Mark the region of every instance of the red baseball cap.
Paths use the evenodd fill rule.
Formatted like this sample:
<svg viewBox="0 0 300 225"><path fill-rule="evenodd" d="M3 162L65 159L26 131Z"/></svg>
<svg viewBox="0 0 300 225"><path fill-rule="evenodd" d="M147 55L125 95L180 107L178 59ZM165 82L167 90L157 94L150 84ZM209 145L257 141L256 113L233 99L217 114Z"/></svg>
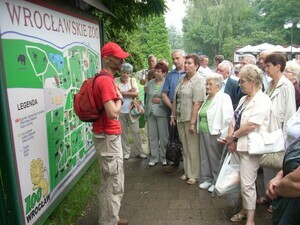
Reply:
<svg viewBox="0 0 300 225"><path fill-rule="evenodd" d="M107 56L112 55L118 58L124 59L125 58L126 58L131 55L130 54L122 50L122 49L118 44L111 42L107 42L103 47L101 51L101 56L102 58Z"/></svg>

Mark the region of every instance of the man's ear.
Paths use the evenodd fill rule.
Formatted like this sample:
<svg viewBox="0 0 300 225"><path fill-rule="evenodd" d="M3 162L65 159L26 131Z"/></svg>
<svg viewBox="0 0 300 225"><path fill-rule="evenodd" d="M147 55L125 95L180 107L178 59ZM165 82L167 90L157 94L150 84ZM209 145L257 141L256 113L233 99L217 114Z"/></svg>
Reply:
<svg viewBox="0 0 300 225"><path fill-rule="evenodd" d="M106 63L109 62L110 58L109 60L109 57L105 56L104 58L103 56L103 59Z"/></svg>

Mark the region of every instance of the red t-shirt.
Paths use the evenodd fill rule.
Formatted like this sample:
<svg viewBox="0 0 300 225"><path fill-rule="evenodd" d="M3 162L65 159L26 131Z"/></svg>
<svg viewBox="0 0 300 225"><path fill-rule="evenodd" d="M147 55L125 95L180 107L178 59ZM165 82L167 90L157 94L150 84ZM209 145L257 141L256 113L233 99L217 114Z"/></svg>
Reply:
<svg viewBox="0 0 300 225"><path fill-rule="evenodd" d="M104 107L104 103L110 100L112 100L117 101L118 99L116 92L116 87L114 81L114 76L110 74L103 70L100 71L101 76L98 77L95 82L94 87L94 94L97 106L100 109ZM105 110L103 110L98 120L94 122L93 123L93 127L92 131L97 134L104 133L111 135L117 134L121 134L121 125L118 119L110 119L108 118Z"/></svg>

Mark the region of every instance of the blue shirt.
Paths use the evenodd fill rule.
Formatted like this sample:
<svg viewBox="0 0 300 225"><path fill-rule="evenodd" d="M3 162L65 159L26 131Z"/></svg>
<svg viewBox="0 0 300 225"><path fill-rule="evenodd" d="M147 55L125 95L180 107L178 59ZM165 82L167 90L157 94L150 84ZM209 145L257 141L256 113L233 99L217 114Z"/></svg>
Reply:
<svg viewBox="0 0 300 225"><path fill-rule="evenodd" d="M175 69L171 71L167 74L167 75L165 79L164 85L163 86L162 93L167 93L169 98L171 102L173 102L175 91L178 81L180 77L185 75L186 74L185 71L184 71L180 73Z"/></svg>

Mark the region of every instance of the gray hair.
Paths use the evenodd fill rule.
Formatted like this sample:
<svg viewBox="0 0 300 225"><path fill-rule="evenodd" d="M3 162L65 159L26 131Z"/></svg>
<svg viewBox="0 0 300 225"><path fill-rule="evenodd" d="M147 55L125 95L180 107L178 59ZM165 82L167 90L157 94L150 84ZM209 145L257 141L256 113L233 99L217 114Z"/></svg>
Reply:
<svg viewBox="0 0 300 225"><path fill-rule="evenodd" d="M152 54L150 54L147 58L148 61L152 58L156 60L158 59Z"/></svg>
<svg viewBox="0 0 300 225"><path fill-rule="evenodd" d="M123 63L122 66L121 71L123 72L127 72L132 73L133 71L133 66L129 63Z"/></svg>
<svg viewBox="0 0 300 225"><path fill-rule="evenodd" d="M239 74L241 67L241 65L240 64L236 64L234 67L233 71L233 75L235 75L235 76Z"/></svg>
<svg viewBox="0 0 300 225"><path fill-rule="evenodd" d="M173 54L178 52L179 53L183 56L185 56L185 54L184 50L180 49L176 49L172 51L171 56L173 56Z"/></svg>
<svg viewBox="0 0 300 225"><path fill-rule="evenodd" d="M286 64L285 70L291 70L295 76L298 82L300 79L300 65L295 61L288 61Z"/></svg>
<svg viewBox="0 0 300 225"><path fill-rule="evenodd" d="M224 80L222 75L217 73L210 73L206 75L206 82L210 80L214 80L215 81L218 86L219 84L220 89L222 88L223 84L223 82Z"/></svg>
<svg viewBox="0 0 300 225"><path fill-rule="evenodd" d="M231 62L227 60L225 60L221 62L218 66L225 67L229 75L230 75L233 68L233 66Z"/></svg>
<svg viewBox="0 0 300 225"><path fill-rule="evenodd" d="M266 50L261 51L259 55L259 57L264 56L265 57L270 54L274 52L274 51L268 49L264 49Z"/></svg>
<svg viewBox="0 0 300 225"><path fill-rule="evenodd" d="M224 62L229 64L231 68L231 70L232 70L234 66L233 66L232 62L228 60L224 60Z"/></svg>
<svg viewBox="0 0 300 225"><path fill-rule="evenodd" d="M244 56L243 54L241 58L244 59L246 59L249 64L256 65L256 61L257 61L255 56L251 54L244 54Z"/></svg>

